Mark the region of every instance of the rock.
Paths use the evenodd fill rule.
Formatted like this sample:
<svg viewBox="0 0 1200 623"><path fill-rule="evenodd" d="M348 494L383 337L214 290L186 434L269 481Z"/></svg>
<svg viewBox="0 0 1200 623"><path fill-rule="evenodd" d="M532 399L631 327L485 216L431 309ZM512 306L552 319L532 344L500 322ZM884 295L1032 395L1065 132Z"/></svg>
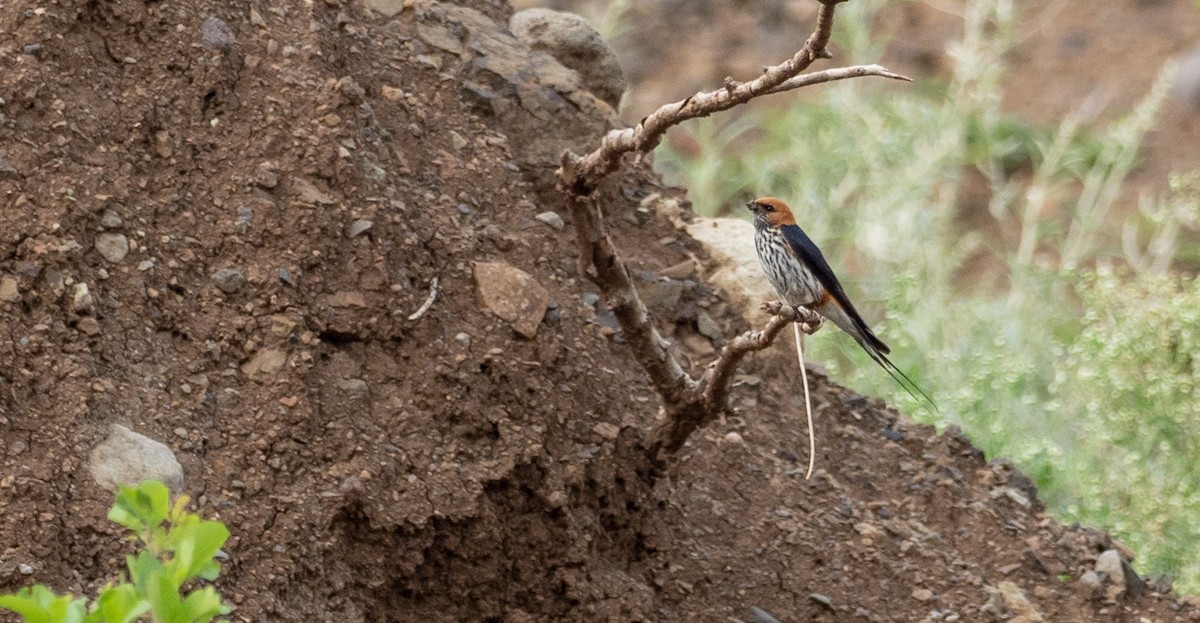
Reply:
<svg viewBox="0 0 1200 623"><path fill-rule="evenodd" d="M591 92L614 108L618 106L627 84L617 57L601 37L584 18L573 13L557 11L545 8L531 8L517 13L510 18L509 27L517 38L533 49L546 52L563 65L577 72L585 85Z"/></svg>
<svg viewBox="0 0 1200 623"><path fill-rule="evenodd" d="M241 271L233 268L224 268L216 271L212 274L212 279L220 290L227 294L232 294L238 291L245 282L245 277Z"/></svg>
<svg viewBox="0 0 1200 623"><path fill-rule="evenodd" d="M77 314L84 315L90 314L94 307L94 300L86 283L79 282L75 284L72 291L72 305L73 309Z"/></svg>
<svg viewBox="0 0 1200 623"><path fill-rule="evenodd" d="M332 307L346 307L365 308L367 305L364 294L359 291L339 291L322 299L324 303Z"/></svg>
<svg viewBox="0 0 1200 623"><path fill-rule="evenodd" d="M475 262L474 267L474 275L478 294L482 304L498 316L512 324L513 329L523 336L531 339L536 337L537 330L545 314L549 300L549 292L529 274L503 262Z"/></svg>
<svg viewBox="0 0 1200 623"><path fill-rule="evenodd" d="M1005 606L1014 616L1008 623L1038 623L1044 621L1043 616L1027 598L1022 590L1014 582L1006 581L998 584L997 588Z"/></svg>
<svg viewBox="0 0 1200 623"><path fill-rule="evenodd" d="M123 224L123 219L114 209L106 209L102 217L100 223L101 227L108 229L115 229L121 227Z"/></svg>
<svg viewBox="0 0 1200 623"><path fill-rule="evenodd" d="M371 229L373 226L373 222L365 219L357 219L351 223L347 230L347 237L352 239Z"/></svg>
<svg viewBox="0 0 1200 623"><path fill-rule="evenodd" d="M125 259L129 252L129 246L127 237L119 233L103 233L98 235L94 244L95 248L106 261L115 264L119 263Z"/></svg>
<svg viewBox="0 0 1200 623"><path fill-rule="evenodd" d="M559 232L565 228L565 222L559 214L553 211L547 211L539 214L534 218Z"/></svg>
<svg viewBox="0 0 1200 623"><path fill-rule="evenodd" d="M1195 47L1180 59L1172 89L1172 94L1193 111L1200 112L1200 47Z"/></svg>
<svg viewBox="0 0 1200 623"><path fill-rule="evenodd" d="M619 123L615 109L589 90L578 73L564 66L548 53L531 49L511 33L507 27L475 9L435 2L426 13L426 22L418 24L417 36L431 47L463 58L464 73L461 83L460 96L469 109L496 125L499 132L509 137L511 152L517 165L530 175L538 176L538 182L552 185L555 181L554 170L560 165L563 151L595 143L603 134Z"/></svg>
<svg viewBox="0 0 1200 623"><path fill-rule="evenodd" d="M201 24L201 36L203 43L219 50L225 51L230 49L237 42L230 28L226 22L216 17L209 17Z"/></svg>
<svg viewBox="0 0 1200 623"><path fill-rule="evenodd" d="M17 279L10 275L4 275L0 277L0 301L11 303L20 300L20 294Z"/></svg>
<svg viewBox="0 0 1200 623"><path fill-rule="evenodd" d="M1122 567L1120 554L1114 548L1103 552L1097 557L1094 570L1098 573L1106 574L1109 581L1124 586L1124 576Z"/></svg>
<svg viewBox="0 0 1200 623"><path fill-rule="evenodd" d="M914 600L921 602L927 602L933 599L934 595L932 591L926 588L920 588L912 591L911 596Z"/></svg>
<svg viewBox="0 0 1200 623"><path fill-rule="evenodd" d="M594 432L603 438L611 440L615 440L619 436L620 428L614 424L606 422L597 423L593 428Z"/></svg>
<svg viewBox="0 0 1200 623"><path fill-rule="evenodd" d="M241 366L242 372L251 378L274 374L282 370L287 360L287 353L283 349L275 348L262 348L250 360Z"/></svg>
<svg viewBox="0 0 1200 623"><path fill-rule="evenodd" d="M364 5L366 8L388 18L394 17L403 11L405 4L405 0L365 0Z"/></svg>
<svg viewBox="0 0 1200 623"><path fill-rule="evenodd" d="M94 480L106 489L115 490L119 484L135 485L145 480L159 480L174 492L182 491L184 484L182 467L171 450L165 445L120 425L113 425L109 437L90 452L89 469Z"/></svg>
<svg viewBox="0 0 1200 623"><path fill-rule="evenodd" d="M91 317L84 317L77 323L77 327L85 334L89 336L96 336L102 331L97 320Z"/></svg>
<svg viewBox="0 0 1200 623"><path fill-rule="evenodd" d="M698 218L686 228L688 233L705 247L711 259L711 269L707 275L707 282L716 289L722 289L728 294L730 305L755 325L764 323L768 316L760 309L761 302L778 300L778 296L764 276L755 252L753 225L747 221L729 218Z"/></svg>
<svg viewBox="0 0 1200 623"><path fill-rule="evenodd" d="M339 389L344 392L353 397L359 398L367 396L369 391L368 385L365 380L357 378L339 380L336 384Z"/></svg>

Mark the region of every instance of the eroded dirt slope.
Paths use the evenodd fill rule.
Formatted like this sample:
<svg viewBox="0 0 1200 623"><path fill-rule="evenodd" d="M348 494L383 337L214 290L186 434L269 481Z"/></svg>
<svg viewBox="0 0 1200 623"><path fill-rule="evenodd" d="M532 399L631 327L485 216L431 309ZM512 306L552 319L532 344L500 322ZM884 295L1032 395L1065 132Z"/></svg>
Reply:
<svg viewBox="0 0 1200 623"><path fill-rule="evenodd" d="M1075 581L1108 544L1102 535L1064 528L1037 513L1021 478L985 461L964 442L901 422L881 406L821 381L817 389L822 472L806 484L799 468L805 443L786 366L760 356L736 393L737 412L699 437L663 478L651 479L636 444L657 413L656 402L580 273L570 231L541 214L554 208L548 174L562 146L595 135L613 116L549 58L531 53L506 32L507 5L482 0L461 5L418 3L387 17L356 3L109 1L0 5L0 323L0 590L43 581L61 590L92 592L114 575L126 546L102 516L111 497L88 474L88 453L117 422L172 447L201 513L225 520L234 534L220 587L240 620L465 621L721 620L759 606L782 620L1007 620L1023 614L1008 581L1048 620L1185 620L1195 612L1160 596L1118 597ZM641 201L656 187L646 171L632 170L601 197L615 235L630 254L648 301L689 361L702 362L719 338L746 327L685 263L699 248ZM519 268L545 289L549 304L531 339L481 304L473 263L487 261ZM438 299L418 316L437 278ZM371 5L388 14L402 5L376 0Z"/></svg>

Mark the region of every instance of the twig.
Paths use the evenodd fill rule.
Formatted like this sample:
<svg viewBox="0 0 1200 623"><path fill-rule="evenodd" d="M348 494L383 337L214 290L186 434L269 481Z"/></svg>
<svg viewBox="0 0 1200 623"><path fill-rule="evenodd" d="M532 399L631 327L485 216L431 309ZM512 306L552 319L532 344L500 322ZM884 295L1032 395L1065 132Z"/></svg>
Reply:
<svg viewBox="0 0 1200 623"><path fill-rule="evenodd" d="M431 282L430 292L427 298L421 306L412 314L408 316L408 320L413 321L420 319L431 307L435 301L438 295L438 288L439 280L436 275Z"/></svg>

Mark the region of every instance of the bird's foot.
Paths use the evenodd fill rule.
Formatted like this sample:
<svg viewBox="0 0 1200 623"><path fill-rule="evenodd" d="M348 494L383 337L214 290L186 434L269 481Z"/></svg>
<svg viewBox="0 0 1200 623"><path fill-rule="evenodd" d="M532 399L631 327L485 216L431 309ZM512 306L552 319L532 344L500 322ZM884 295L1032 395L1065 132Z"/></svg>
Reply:
<svg viewBox="0 0 1200 623"><path fill-rule="evenodd" d="M797 317L796 321L799 325L800 330L807 335L812 335L822 327L824 321L822 317L814 311L806 307L800 306L794 307Z"/></svg>
<svg viewBox="0 0 1200 623"><path fill-rule="evenodd" d="M801 331L810 336L820 329L823 324L823 318L813 310L803 306L791 306L779 301L765 301L759 306L763 311L771 315L777 316L783 314L785 309L791 309L794 313L794 322L799 323Z"/></svg>

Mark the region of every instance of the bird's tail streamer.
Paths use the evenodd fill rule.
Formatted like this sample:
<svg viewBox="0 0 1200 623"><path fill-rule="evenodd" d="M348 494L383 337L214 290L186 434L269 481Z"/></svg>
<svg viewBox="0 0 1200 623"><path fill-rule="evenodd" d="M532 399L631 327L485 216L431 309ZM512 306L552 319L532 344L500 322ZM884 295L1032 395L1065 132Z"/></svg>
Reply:
<svg viewBox="0 0 1200 623"><path fill-rule="evenodd" d="M811 404L810 393L802 347L803 337L798 323L792 323L796 344L797 353L801 374L805 403L809 441L809 460L808 469L805 477L806 481L811 478L815 465L815 434Z"/></svg>

